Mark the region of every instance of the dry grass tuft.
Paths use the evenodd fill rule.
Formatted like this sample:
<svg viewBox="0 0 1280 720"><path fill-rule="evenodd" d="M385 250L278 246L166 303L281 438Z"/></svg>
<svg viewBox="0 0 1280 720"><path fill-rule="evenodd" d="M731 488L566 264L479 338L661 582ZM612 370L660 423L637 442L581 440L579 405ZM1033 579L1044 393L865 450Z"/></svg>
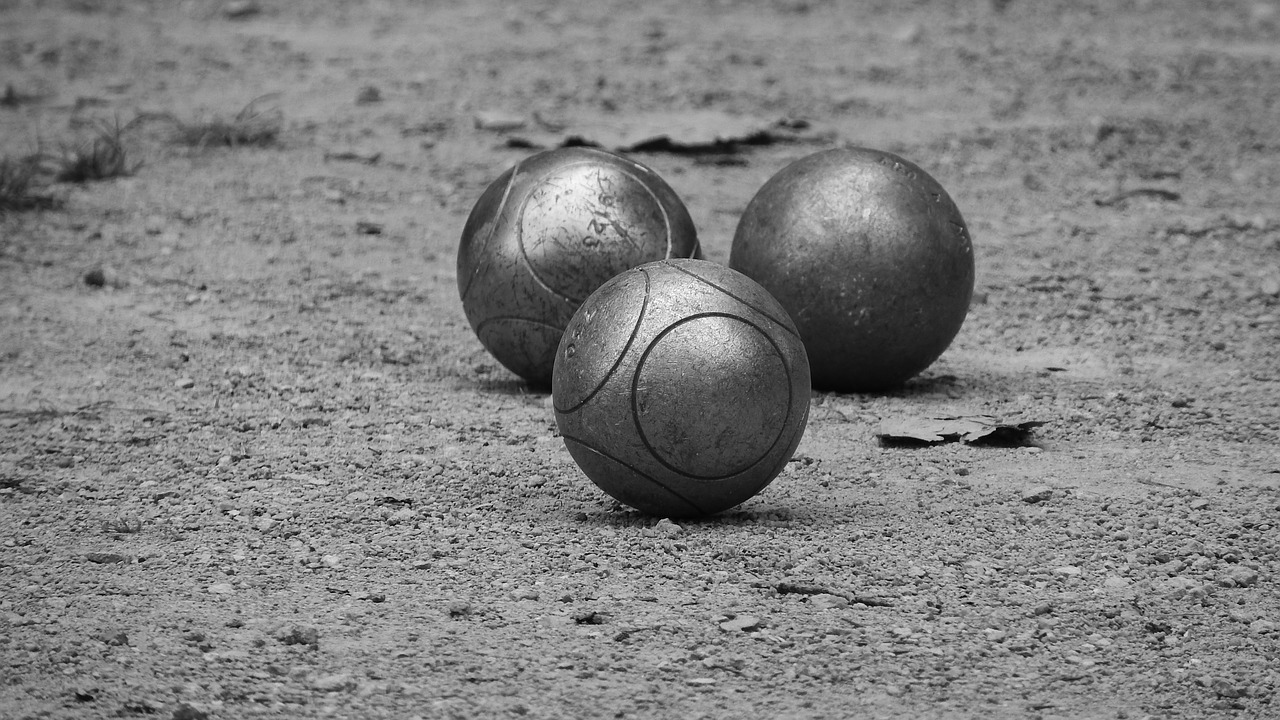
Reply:
<svg viewBox="0 0 1280 720"><path fill-rule="evenodd" d="M56 181L79 183L133 175L141 166L142 162L130 163L127 151L123 145L122 134L124 130L117 120L114 124L100 123L92 140L70 149L64 148L62 156L57 162Z"/></svg>
<svg viewBox="0 0 1280 720"><path fill-rule="evenodd" d="M0 157L0 214L35 209L45 209L56 207L58 203L56 199L36 193L37 180L44 173L44 155L38 154L15 158L8 156Z"/></svg>
<svg viewBox="0 0 1280 720"><path fill-rule="evenodd" d="M259 108L258 103L270 96L253 99L230 120L216 118L180 128L179 140L193 147L222 146L230 147L249 146L263 147L274 144L283 130L283 112L278 108Z"/></svg>
<svg viewBox="0 0 1280 720"><path fill-rule="evenodd" d="M210 147L266 147L275 144L284 128L283 113L278 107L261 108L260 103L269 98L275 97L278 92L253 99L230 119L218 117L202 121L187 123L169 113L152 113L135 118L134 123L145 120L162 120L170 122L176 127L175 141L180 144L199 149Z"/></svg>

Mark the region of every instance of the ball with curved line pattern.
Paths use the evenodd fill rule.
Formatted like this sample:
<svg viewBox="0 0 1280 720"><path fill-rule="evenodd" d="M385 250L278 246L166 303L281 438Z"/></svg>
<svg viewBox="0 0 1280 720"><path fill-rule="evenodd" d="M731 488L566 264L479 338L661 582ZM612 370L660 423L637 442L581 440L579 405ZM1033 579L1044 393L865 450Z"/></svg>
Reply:
<svg viewBox="0 0 1280 720"><path fill-rule="evenodd" d="M816 388L848 392L882 391L898 386L936 361L956 336L968 311L975 280L974 254L968 229L956 205L940 184L920 167L896 155L867 148L845 148L814 153L783 168L760 189L745 210L733 238L729 265L761 283L787 308L805 340Z"/></svg>
<svg viewBox="0 0 1280 720"><path fill-rule="evenodd" d="M571 455L590 480L618 501L658 517L686 517L712 514L745 502L770 483L788 462L805 430L811 393L808 361L796 327L780 304L759 285L738 272L711 262L688 259L647 263L610 279L585 301L566 328L555 357L552 395L557 426Z"/></svg>
<svg viewBox="0 0 1280 720"><path fill-rule="evenodd" d="M516 164L489 185L474 206L463 230L458 256L458 286L464 311L481 344L503 365L532 384L545 386L550 382L556 347L573 313L594 290L614 275L643 263L668 258L701 256L696 232L686 208L671 187L648 167L619 155L588 148L563 148L536 154Z"/></svg>

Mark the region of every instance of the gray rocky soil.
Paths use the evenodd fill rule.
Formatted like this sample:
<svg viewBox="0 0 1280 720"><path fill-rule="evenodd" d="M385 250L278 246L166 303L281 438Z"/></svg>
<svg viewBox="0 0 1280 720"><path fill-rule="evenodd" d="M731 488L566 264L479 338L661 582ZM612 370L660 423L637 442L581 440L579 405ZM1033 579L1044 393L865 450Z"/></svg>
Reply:
<svg viewBox="0 0 1280 720"><path fill-rule="evenodd" d="M0 155L70 152L118 120L132 176L39 187L53 202L0 217L0 710L2 718L818 718L1179 718L1280 716L1280 517L1280 7L1274 2L842 2L815 0L567 3L0 0ZM711 519L673 523L619 508L582 476L557 436L548 395L530 390L484 353L461 313L453 264L463 221L486 184L519 159L572 138L632 149L682 195L710 260L726 262L737 217L763 182L789 162L822 148L857 144L896 152L931 172L957 201L974 236L978 273L975 303L949 352L901 390L878 395L813 394L807 435L781 477L752 500ZM875 436L882 421L943 413L1043 422L1025 444L884 445ZM267 122L266 138L224 132L239 123Z"/></svg>

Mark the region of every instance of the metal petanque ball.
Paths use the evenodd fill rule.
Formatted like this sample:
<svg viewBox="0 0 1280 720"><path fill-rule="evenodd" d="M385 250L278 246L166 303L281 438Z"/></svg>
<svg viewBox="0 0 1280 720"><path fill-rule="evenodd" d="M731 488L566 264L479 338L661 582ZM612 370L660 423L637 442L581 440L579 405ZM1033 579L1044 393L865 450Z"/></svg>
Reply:
<svg viewBox="0 0 1280 720"><path fill-rule="evenodd" d="M921 168L889 152L856 148L817 152L782 169L759 190L741 217L731 248L729 265L756 280L776 297L794 319L808 351L815 388L857 392L885 390L901 384L933 363L951 343L965 319L973 291L975 271L971 239L959 210L941 185Z"/></svg>
<svg viewBox="0 0 1280 720"><path fill-rule="evenodd" d="M552 396L557 426L572 457L588 477L613 498L643 512L662 517L686 517L712 514L744 502L770 483L790 459L805 430L811 393L808 361L797 331L784 309L759 285L743 275L713 262L685 259L649 263L615 276L586 300L567 327L555 358Z"/></svg>
<svg viewBox="0 0 1280 720"><path fill-rule="evenodd" d="M537 154L516 164L493 182L477 201L464 227L459 250L457 279L464 311L481 344L506 367L535 386L550 383L556 349L565 326L586 297L613 275L643 263L668 258L701 256L695 229L685 206L670 187L648 167L615 154L587 148L563 148Z"/></svg>

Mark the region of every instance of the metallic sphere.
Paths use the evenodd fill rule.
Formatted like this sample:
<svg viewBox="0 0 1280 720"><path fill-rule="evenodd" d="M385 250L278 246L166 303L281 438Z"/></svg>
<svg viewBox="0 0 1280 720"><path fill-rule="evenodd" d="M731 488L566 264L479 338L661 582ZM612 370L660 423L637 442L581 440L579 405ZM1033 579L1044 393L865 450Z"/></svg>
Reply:
<svg viewBox="0 0 1280 720"><path fill-rule="evenodd" d="M790 459L806 427L811 390L808 361L799 334L784 309L759 285L743 275L715 263L686 259L649 263L616 276L594 293L579 309L563 335L554 364L553 399L557 425L574 460L595 484L619 501L647 513L664 517L700 516L719 512L749 499L773 480Z"/></svg>
<svg viewBox="0 0 1280 720"><path fill-rule="evenodd" d="M516 164L492 183L477 201L464 227L459 250L457 279L464 312L483 346L506 367L535 386L550 383L557 345L564 329L578 307L596 288L618 273L646 262L676 257L700 257L700 248L691 218L675 192L652 170L627 158L590 148L563 148L537 154Z"/></svg>
<svg viewBox="0 0 1280 720"><path fill-rule="evenodd" d="M753 278L773 294L792 316L805 343L816 388L847 392L880 391L898 386L934 362L956 336L967 314L974 284L975 267L970 235L957 207L940 184L917 165L887 152L856 148L825 151L805 157L782 169L759 190L740 219L732 245L729 266Z"/></svg>

